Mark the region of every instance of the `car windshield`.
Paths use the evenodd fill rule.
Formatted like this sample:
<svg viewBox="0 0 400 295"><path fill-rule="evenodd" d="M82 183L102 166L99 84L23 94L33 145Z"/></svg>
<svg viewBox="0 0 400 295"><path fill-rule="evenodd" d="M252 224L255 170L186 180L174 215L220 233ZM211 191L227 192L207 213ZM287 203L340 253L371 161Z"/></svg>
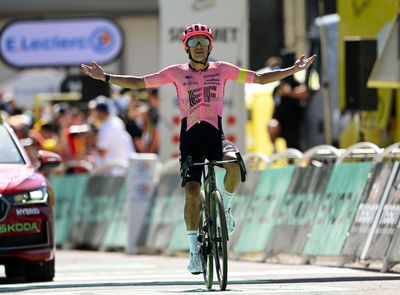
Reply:
<svg viewBox="0 0 400 295"><path fill-rule="evenodd" d="M19 164L24 163L24 160L16 144L4 125L0 125L0 164Z"/></svg>

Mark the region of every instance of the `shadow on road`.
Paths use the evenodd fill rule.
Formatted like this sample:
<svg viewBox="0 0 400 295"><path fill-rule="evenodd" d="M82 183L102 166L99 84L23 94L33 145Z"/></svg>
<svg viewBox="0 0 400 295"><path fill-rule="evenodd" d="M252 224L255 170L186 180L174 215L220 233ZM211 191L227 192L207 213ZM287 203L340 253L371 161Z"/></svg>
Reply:
<svg viewBox="0 0 400 295"><path fill-rule="evenodd" d="M22 283L26 284L27 282L22 279L14 279L12 280L4 278L0 278L0 284L15 284L14 286L0 287L0 293L7 292L20 292L32 290L64 289L73 288L85 288L110 287L159 286L197 286L195 285L204 286L204 282L200 280L194 281L150 281L128 282L107 282L79 283L60 283L54 282L40 283L40 285L30 285L16 286ZM302 278L283 279L247 280L231 280L227 283L230 285L251 285L284 284L313 283L336 282L348 282L371 281L389 281L400 280L400 275L396 276L392 275L383 275L379 276L359 276L337 277ZM198 291L204 292L204 289L198 289ZM189 292L196 292L196 290L192 290ZM217 286L219 284L215 282Z"/></svg>

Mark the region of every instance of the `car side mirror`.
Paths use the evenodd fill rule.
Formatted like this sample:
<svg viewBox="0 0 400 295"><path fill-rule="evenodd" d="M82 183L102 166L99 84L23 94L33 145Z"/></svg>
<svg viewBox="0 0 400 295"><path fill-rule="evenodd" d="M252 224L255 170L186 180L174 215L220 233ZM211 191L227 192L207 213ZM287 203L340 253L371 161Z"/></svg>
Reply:
<svg viewBox="0 0 400 295"><path fill-rule="evenodd" d="M38 170L41 171L45 171L56 167L60 165L61 161L61 157L57 154L53 152L43 150L39 150L38 153L38 157L39 165Z"/></svg>

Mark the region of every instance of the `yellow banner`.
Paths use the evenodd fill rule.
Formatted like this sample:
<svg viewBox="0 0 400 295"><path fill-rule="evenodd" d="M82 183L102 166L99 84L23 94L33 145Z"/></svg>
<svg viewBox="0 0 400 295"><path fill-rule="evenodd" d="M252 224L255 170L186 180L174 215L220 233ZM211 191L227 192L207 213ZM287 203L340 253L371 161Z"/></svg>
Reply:
<svg viewBox="0 0 400 295"><path fill-rule="evenodd" d="M345 66L346 62L345 57L344 40L349 37L366 38L372 38L376 39L383 30L390 25L398 11L400 1L386 0L337 0L337 6L340 17L338 58L339 66L339 104L341 109L345 109ZM385 145L394 139L388 139L386 134L389 122L393 97L391 89L378 89L378 96L379 98L377 111L365 112L361 112L359 118L355 117L353 121L344 131L340 137L340 147L345 148L359 141L359 128L364 127L365 139L379 145ZM397 101L400 98L397 92ZM362 122L362 126L357 121Z"/></svg>

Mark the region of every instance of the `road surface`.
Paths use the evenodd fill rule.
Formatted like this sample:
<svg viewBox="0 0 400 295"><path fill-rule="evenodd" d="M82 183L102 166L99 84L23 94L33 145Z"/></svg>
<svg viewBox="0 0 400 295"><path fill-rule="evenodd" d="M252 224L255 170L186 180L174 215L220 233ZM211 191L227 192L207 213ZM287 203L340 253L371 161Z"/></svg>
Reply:
<svg viewBox="0 0 400 295"><path fill-rule="evenodd" d="M26 283L22 279L6 280L4 273L4 269L0 266L0 294L53 294L57 295L124 294L204 294L218 291L218 283L211 292L205 288L201 275L193 276L186 269L188 259L184 257L150 256L140 255L127 255L121 252L81 251L58 250L56 255L56 276L53 282L35 283ZM277 264L239 261L231 260L229 266L229 280L227 290L224 294L239 294L243 295L256 294L358 294L362 295L377 294L400 294L400 273L381 273L377 271L316 265Z"/></svg>

